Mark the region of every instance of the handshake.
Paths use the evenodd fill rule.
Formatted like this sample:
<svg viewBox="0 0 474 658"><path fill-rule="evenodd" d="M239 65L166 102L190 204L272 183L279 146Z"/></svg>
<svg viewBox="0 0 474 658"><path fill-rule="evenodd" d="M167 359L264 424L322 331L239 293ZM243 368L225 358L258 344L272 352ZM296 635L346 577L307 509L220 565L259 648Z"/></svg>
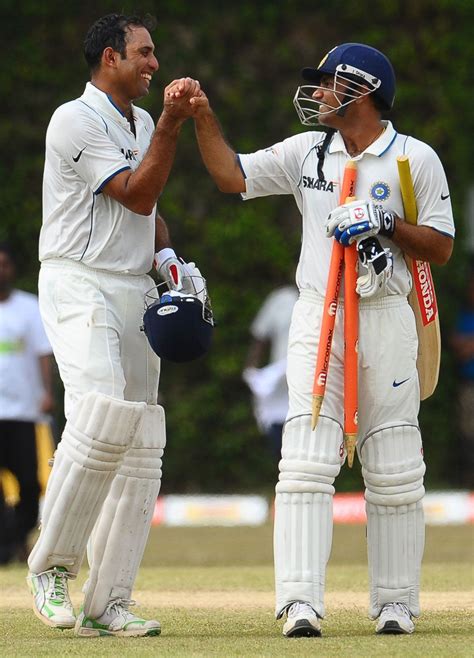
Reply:
<svg viewBox="0 0 474 658"><path fill-rule="evenodd" d="M348 246L356 241L360 264L366 268L367 273L358 277L356 291L362 298L383 294L386 290L386 285L393 273L393 257L389 249L383 247L375 236L379 234L391 238L395 229L395 221L396 217L394 213L376 208L372 202L354 201L349 203L341 205L331 212L326 221L326 237L333 237L344 246Z"/></svg>

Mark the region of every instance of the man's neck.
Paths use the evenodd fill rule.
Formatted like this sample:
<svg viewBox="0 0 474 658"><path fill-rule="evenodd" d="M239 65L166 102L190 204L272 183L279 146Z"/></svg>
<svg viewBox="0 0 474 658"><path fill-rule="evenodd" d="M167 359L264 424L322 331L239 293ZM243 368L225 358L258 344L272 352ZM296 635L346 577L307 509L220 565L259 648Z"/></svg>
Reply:
<svg viewBox="0 0 474 658"><path fill-rule="evenodd" d="M117 90L107 83L107 81L100 77L92 77L91 82L94 86L107 95L111 99L113 103L131 123L133 120L133 113L131 101L122 99Z"/></svg>
<svg viewBox="0 0 474 658"><path fill-rule="evenodd" d="M343 130L340 131L346 147L347 151L352 158L359 155L381 136L385 129L385 124L380 120L372 123L368 126L359 127L361 124L353 129Z"/></svg>

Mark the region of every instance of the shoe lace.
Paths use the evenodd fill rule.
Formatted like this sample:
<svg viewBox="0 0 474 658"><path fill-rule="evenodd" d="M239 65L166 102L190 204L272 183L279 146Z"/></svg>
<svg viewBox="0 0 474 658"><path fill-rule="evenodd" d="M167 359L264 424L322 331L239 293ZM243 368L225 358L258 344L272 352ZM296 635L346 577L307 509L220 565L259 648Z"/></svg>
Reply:
<svg viewBox="0 0 474 658"><path fill-rule="evenodd" d="M297 601L292 604L288 609L288 616L297 615L301 613L310 613L311 615L315 615L315 611L309 603Z"/></svg>
<svg viewBox="0 0 474 658"><path fill-rule="evenodd" d="M389 603L384 606L384 611L388 612L391 611L400 616L408 616L411 620L411 614L407 605L403 603L399 602L392 602L394 603Z"/></svg>
<svg viewBox="0 0 474 658"><path fill-rule="evenodd" d="M116 598L109 601L105 610L105 613L115 612L116 614L132 615L134 614L129 612L129 607L136 606L136 601L131 599L120 598Z"/></svg>
<svg viewBox="0 0 474 658"><path fill-rule="evenodd" d="M52 573L53 575L51 582L49 593L52 600L53 599L62 602L68 602L69 598L68 593L67 580L73 577L74 575L68 572L63 568L57 567L53 569L42 573Z"/></svg>

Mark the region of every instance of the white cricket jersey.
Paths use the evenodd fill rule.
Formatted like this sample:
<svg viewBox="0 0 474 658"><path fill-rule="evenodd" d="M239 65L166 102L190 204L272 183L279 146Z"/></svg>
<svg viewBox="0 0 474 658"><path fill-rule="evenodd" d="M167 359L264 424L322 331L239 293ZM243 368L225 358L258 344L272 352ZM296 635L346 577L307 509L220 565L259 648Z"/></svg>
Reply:
<svg viewBox="0 0 474 658"><path fill-rule="evenodd" d="M241 196L245 199L277 194L293 194L303 219L302 244L296 279L299 289L311 289L325 296L333 240L326 237L325 221L331 211L338 206L345 164L350 159L357 163L356 197L362 200L372 201L380 208L394 212L400 217L404 216L397 165L397 156L406 154L409 158L418 210L418 224L428 226L453 237L455 231L447 181L440 159L431 147L415 138L397 133L390 122L385 121L386 131L359 156L350 157L339 132L333 136L324 160L324 181L318 181L318 167L317 148L324 140L325 132L310 131L289 138L269 148L250 154L240 154L239 159L245 177L246 192ZM389 294L408 294L411 287L411 277L405 263L401 249L390 240L379 236L382 245L391 249L394 259L393 275L388 284Z"/></svg>
<svg viewBox="0 0 474 658"><path fill-rule="evenodd" d="M104 185L120 172L138 167L148 148L154 129L154 123L150 115L143 109L133 106L136 137L131 130L129 122L108 95L89 82L80 98L61 105L53 114L46 134L46 153L43 183L43 221L39 244L39 257L41 261L60 258L81 262L91 267L109 271L143 274L151 269L154 253L155 211L148 216L138 215L102 192Z"/></svg>
<svg viewBox="0 0 474 658"><path fill-rule="evenodd" d="M0 420L38 421L40 414L40 402L44 392L39 361L40 357L50 355L52 351L42 324L36 295L19 290L13 290L9 297L0 303Z"/></svg>

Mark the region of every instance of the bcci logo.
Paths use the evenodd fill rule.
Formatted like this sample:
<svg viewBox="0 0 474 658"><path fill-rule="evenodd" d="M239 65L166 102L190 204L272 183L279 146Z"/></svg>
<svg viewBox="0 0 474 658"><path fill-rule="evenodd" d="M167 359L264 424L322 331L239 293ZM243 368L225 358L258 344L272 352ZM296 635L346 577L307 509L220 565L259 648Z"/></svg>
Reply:
<svg viewBox="0 0 474 658"><path fill-rule="evenodd" d="M371 198L375 201L386 201L390 197L391 191L389 186L386 182L378 181L371 186L370 193Z"/></svg>

